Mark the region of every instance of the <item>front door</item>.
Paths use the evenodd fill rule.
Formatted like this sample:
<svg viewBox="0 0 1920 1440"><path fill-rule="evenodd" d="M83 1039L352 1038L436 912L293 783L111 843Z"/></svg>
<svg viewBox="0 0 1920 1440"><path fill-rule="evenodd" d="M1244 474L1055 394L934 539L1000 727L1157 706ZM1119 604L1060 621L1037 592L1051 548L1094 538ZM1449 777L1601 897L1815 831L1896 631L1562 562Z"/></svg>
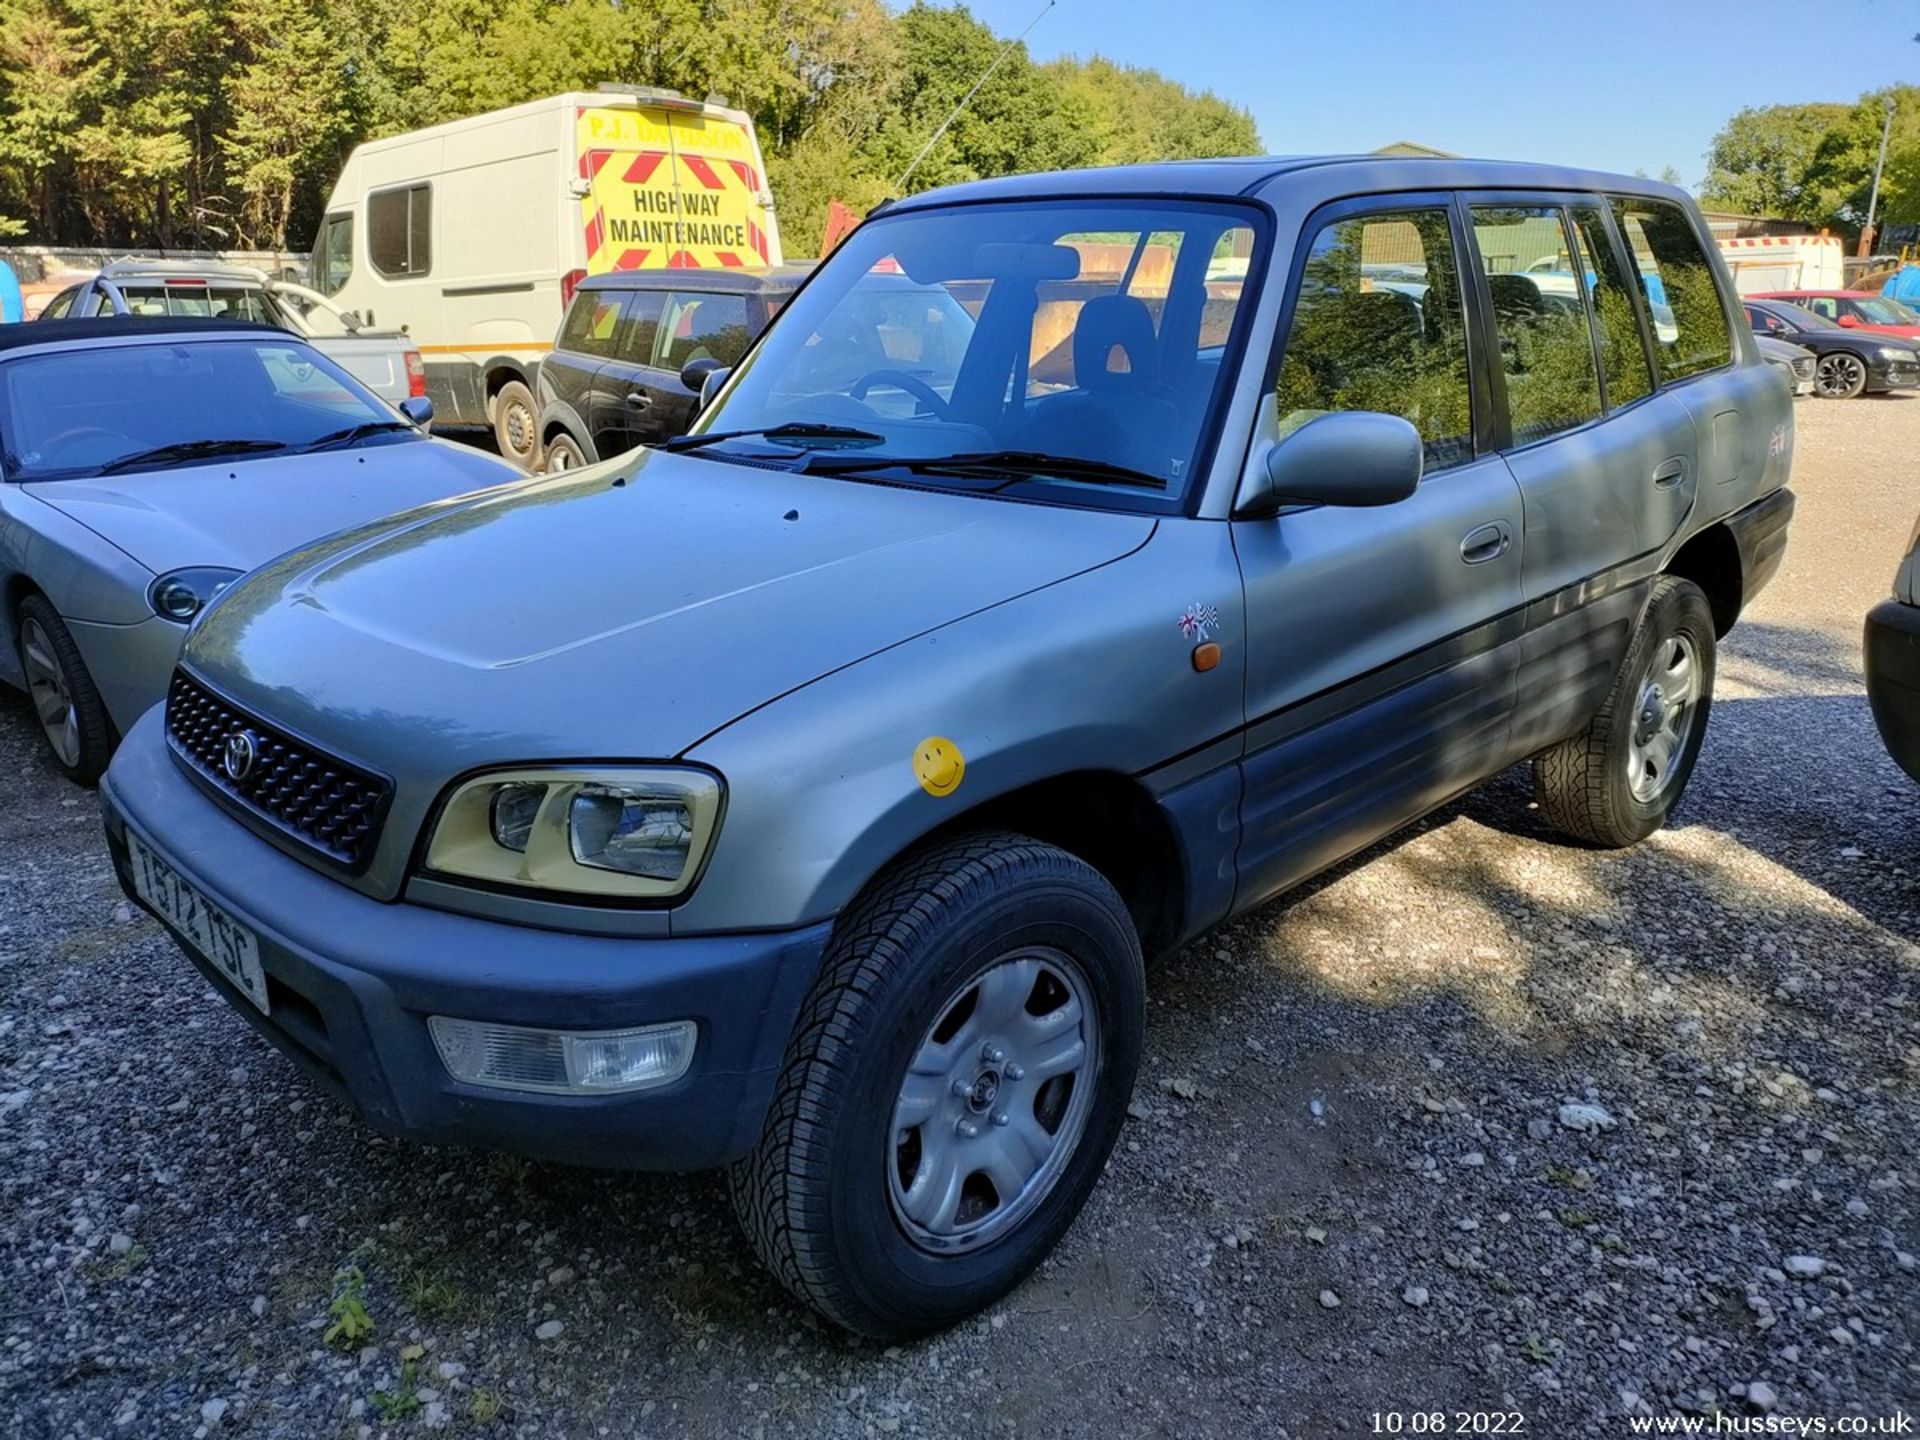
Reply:
<svg viewBox="0 0 1920 1440"><path fill-rule="evenodd" d="M1251 463L1321 412L1352 408L1402 414L1424 441L1425 474L1414 497L1378 508L1296 507L1273 517L1232 522L1247 607L1248 719L1239 875L1243 905L1278 892L1448 799L1505 764L1523 607L1523 527L1519 490L1503 461L1485 447L1485 364L1470 343L1463 295L1460 227L1448 196L1432 195L1344 203L1310 221L1275 389Z"/></svg>
<svg viewBox="0 0 1920 1440"><path fill-rule="evenodd" d="M588 407L588 419L595 451L601 460L620 454L642 443L648 432L648 412L653 402L649 381L666 295L659 290L631 290L624 292L622 316L613 346L594 376Z"/></svg>

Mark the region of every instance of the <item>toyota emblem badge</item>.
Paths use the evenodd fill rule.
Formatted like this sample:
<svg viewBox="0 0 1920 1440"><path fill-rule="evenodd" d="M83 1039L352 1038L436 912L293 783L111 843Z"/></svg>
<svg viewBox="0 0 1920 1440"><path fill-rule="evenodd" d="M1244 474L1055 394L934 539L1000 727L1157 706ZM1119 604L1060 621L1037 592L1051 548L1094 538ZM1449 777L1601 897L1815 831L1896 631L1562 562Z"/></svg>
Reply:
<svg viewBox="0 0 1920 1440"><path fill-rule="evenodd" d="M243 781L251 771L257 759L257 740L250 730L242 729L229 736L225 744L223 768L229 779L235 782Z"/></svg>

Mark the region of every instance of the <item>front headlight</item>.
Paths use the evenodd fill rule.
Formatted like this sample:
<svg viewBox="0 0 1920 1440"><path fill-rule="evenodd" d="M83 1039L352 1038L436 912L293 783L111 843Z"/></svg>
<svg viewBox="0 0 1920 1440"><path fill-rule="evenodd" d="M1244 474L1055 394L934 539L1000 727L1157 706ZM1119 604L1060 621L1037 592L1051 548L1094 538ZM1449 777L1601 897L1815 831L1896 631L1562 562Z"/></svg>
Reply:
<svg viewBox="0 0 1920 1440"><path fill-rule="evenodd" d="M1909 347L1899 346L1882 346L1879 351L1880 357L1885 361L1892 363L1913 363L1920 359L1920 353Z"/></svg>
<svg viewBox="0 0 1920 1440"><path fill-rule="evenodd" d="M225 567L193 567L173 571L158 577L148 589L149 605L157 616L184 624L190 622L225 589L241 576L241 571Z"/></svg>
<svg viewBox="0 0 1920 1440"><path fill-rule="evenodd" d="M426 869L445 876L592 897L660 899L684 892L695 880L718 827L724 794L718 778L705 771L673 767L554 767L492 772L459 783L441 807L427 851Z"/></svg>

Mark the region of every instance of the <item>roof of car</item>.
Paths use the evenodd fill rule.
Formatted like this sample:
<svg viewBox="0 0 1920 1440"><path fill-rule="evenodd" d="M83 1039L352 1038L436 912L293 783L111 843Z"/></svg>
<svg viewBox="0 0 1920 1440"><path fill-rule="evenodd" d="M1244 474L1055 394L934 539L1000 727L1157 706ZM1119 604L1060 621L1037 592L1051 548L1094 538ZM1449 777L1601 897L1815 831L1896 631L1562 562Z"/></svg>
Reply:
<svg viewBox="0 0 1920 1440"><path fill-rule="evenodd" d="M1685 201L1684 190L1649 179L1554 165L1454 157L1363 154L1332 154L1188 160L1017 175L962 183L892 202L888 209L907 209L949 203L1036 198L1163 195L1225 198L1250 195L1281 176L1309 171L1329 171L1334 179L1353 178L1355 193L1416 188L1523 188L1613 191Z"/></svg>
<svg viewBox="0 0 1920 1440"><path fill-rule="evenodd" d="M729 268L622 270L588 276L581 281L578 288L584 290L668 289L722 291L749 293L795 290L812 270L812 265L788 265L768 268Z"/></svg>
<svg viewBox="0 0 1920 1440"><path fill-rule="evenodd" d="M1799 297L1855 298L1877 298L1874 293L1850 289L1814 289L1810 288L1759 292L1748 298L1789 300Z"/></svg>
<svg viewBox="0 0 1920 1440"><path fill-rule="evenodd" d="M212 337L226 335L270 335L281 341L298 340L283 329L254 322L201 318L104 317L75 319L46 320L0 325L0 354L35 347L111 339L159 340L169 336Z"/></svg>
<svg viewBox="0 0 1920 1440"><path fill-rule="evenodd" d="M137 277L173 278L200 278L260 282L264 279L264 272L258 268L227 262L219 262L132 258L114 261L102 267L98 274L109 279Z"/></svg>

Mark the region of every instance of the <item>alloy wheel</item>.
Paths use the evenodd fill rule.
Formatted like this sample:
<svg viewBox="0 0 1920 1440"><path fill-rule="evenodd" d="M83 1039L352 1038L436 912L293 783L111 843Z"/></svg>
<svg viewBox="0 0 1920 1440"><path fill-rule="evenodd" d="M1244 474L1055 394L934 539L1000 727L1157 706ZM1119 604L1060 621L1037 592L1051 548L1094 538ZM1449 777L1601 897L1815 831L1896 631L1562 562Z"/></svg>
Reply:
<svg viewBox="0 0 1920 1440"><path fill-rule="evenodd" d="M29 618L23 622L20 633L22 658L30 696L44 733L55 754L62 764L69 767L78 766L81 754L80 723L68 680L48 635L36 620Z"/></svg>
<svg viewBox="0 0 1920 1440"><path fill-rule="evenodd" d="M1864 387L1866 376L1865 366L1858 357L1848 354L1834 353L1819 359L1816 376L1816 389L1823 398L1849 398L1859 393Z"/></svg>

